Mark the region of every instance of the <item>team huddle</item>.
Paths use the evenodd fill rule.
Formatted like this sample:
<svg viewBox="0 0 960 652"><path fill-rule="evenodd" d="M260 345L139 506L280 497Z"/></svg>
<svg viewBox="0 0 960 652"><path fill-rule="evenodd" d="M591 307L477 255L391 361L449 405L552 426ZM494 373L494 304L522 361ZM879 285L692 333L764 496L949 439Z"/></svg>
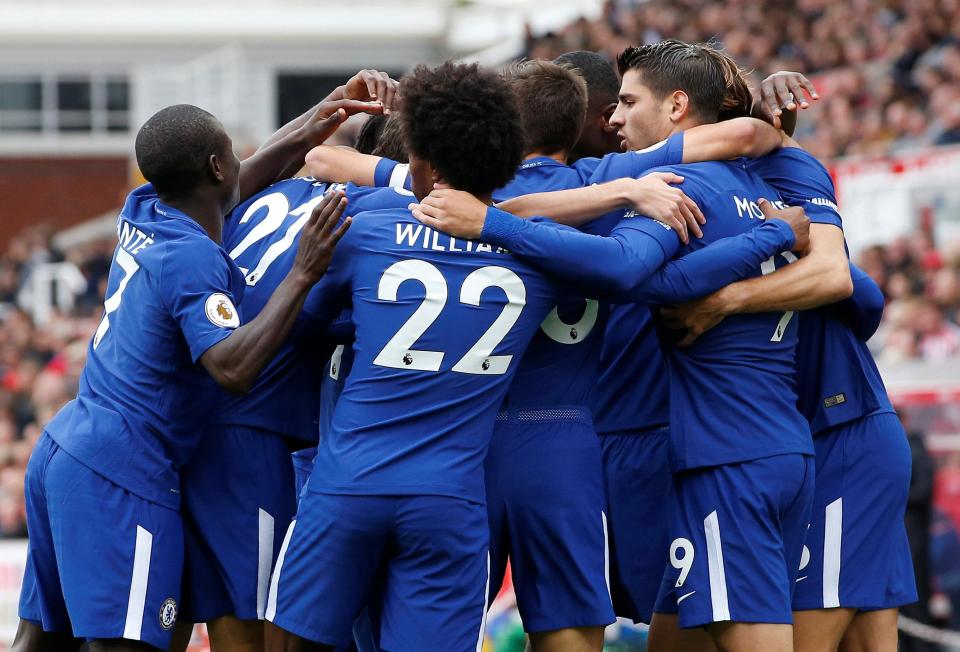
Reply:
<svg viewBox="0 0 960 652"><path fill-rule="evenodd" d="M620 617L650 624L650 651L896 651L896 609L917 599L903 519L910 478L910 448L866 344L883 315L883 295L870 278L849 262L831 177L791 136L798 111L817 95L802 74L777 72L753 97L735 61L711 46L669 40L623 50L614 68L597 53L577 52L494 71L474 65L419 66L398 83L376 70L359 73L240 162L220 122L200 108L175 104L150 117L136 137L136 160L148 183L130 194L120 214L102 319L91 343L77 396L47 426L26 471L29 550L13 650L184 650L192 623L208 623L212 651L479 651L488 608L510 568L520 614L534 652L600 652L606 627ZM369 113L354 150L322 144L350 114Z"/></svg>

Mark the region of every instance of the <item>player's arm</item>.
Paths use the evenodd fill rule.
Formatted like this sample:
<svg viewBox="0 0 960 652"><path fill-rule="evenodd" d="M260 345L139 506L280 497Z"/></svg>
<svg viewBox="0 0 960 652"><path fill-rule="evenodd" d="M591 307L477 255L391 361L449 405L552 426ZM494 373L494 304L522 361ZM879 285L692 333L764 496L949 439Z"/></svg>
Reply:
<svg viewBox="0 0 960 652"><path fill-rule="evenodd" d="M680 243L673 229L663 223L642 217L627 218L619 223L608 237L587 234L542 218L525 220L484 204L468 193L446 189L443 193L445 209L432 205L414 205L413 215L427 226L464 239L475 239L504 248L550 274L573 283L592 293L604 295L625 293L641 284L675 253Z"/></svg>
<svg viewBox="0 0 960 652"><path fill-rule="evenodd" d="M669 224L679 232L682 240L686 243L690 229L700 236L699 225L705 221L698 205L673 184L682 183L683 177L672 173L654 172L639 178L621 178L605 183L567 190L529 194L500 203L497 207L510 214L522 217L546 216L558 223L570 226L580 226L612 211L623 209L631 209Z"/></svg>
<svg viewBox="0 0 960 652"><path fill-rule="evenodd" d="M806 248L809 235L810 222L802 208L792 207L778 210L761 198L760 205L766 216L765 222L758 227L740 235L721 239L703 248L671 261L655 273L640 287L615 301L627 300L669 305L688 302L708 295L728 285L752 276L765 260L783 251Z"/></svg>
<svg viewBox="0 0 960 652"><path fill-rule="evenodd" d="M338 227L334 228L346 204L341 194L332 192L318 204L301 233L296 258L291 270L275 291L258 316L206 350L198 360L221 387L233 393L244 393L249 390L264 367L274 356L295 323L308 294L329 266L335 246L350 225L349 217Z"/></svg>
<svg viewBox="0 0 960 652"><path fill-rule="evenodd" d="M856 336L863 341L869 340L877 330L882 319L885 300L881 290L868 274L850 262L850 272L853 285L853 292L851 296L836 305L837 310Z"/></svg>
<svg viewBox="0 0 960 652"><path fill-rule="evenodd" d="M760 96L754 104L753 111L755 116L783 130L791 138L797 125L798 111L807 109L810 105L804 95L815 101L819 100L819 96L813 84L801 73L786 71L779 71L765 78L761 83Z"/></svg>
<svg viewBox="0 0 960 652"><path fill-rule="evenodd" d="M682 163L726 160L741 157L755 158L768 153L783 145L784 135L780 130L761 120L753 117L740 117L712 124L698 126L685 131Z"/></svg>
<svg viewBox="0 0 960 652"><path fill-rule="evenodd" d="M309 174L317 179L327 181L339 183L352 183L362 186L374 186L377 167L382 158L378 156L363 154L354 150L327 145L320 145L310 150L305 159L305 164Z"/></svg>
<svg viewBox="0 0 960 652"><path fill-rule="evenodd" d="M352 100L380 102L386 115L395 107L399 99L399 82L390 78L386 73L374 70L361 70L344 84L338 87L322 100L302 114L282 127L262 143L258 151L266 148L304 126L323 103L347 99Z"/></svg>
<svg viewBox="0 0 960 652"><path fill-rule="evenodd" d="M300 127L242 162L240 173L240 198L241 202L273 183L289 177L302 167L304 158L311 148L322 143L331 136L347 117L361 112L374 114L383 110L379 103L346 99L342 99L321 104L310 118Z"/></svg>

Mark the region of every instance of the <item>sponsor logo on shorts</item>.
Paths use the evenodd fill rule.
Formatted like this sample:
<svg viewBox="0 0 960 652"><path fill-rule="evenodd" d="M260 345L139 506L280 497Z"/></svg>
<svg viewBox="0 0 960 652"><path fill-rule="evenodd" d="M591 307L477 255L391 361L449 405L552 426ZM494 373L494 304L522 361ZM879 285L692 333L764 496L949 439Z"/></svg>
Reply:
<svg viewBox="0 0 960 652"><path fill-rule="evenodd" d="M159 613L159 620L163 630L170 630L174 625L176 621L177 611L177 602L172 598L167 598L162 604Z"/></svg>
<svg viewBox="0 0 960 652"><path fill-rule="evenodd" d="M828 408L845 403L846 399L844 394L842 393L836 395L828 397L824 399L824 407Z"/></svg>
<svg viewBox="0 0 960 652"><path fill-rule="evenodd" d="M208 319L216 326L227 328L237 328L240 324L239 317L236 309L229 297L221 293L214 293L209 296L205 303L205 313Z"/></svg>

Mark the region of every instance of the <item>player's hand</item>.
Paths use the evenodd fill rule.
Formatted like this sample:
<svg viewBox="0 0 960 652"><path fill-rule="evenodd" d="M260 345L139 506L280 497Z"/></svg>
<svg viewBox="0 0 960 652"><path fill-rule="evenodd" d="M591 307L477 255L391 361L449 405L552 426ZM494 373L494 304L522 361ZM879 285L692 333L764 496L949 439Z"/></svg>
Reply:
<svg viewBox="0 0 960 652"><path fill-rule="evenodd" d="M347 118L358 113L379 114L384 110L379 102L370 102L347 99L322 102L313 114L300 129L302 134L311 147L318 146L327 140Z"/></svg>
<svg viewBox="0 0 960 652"><path fill-rule="evenodd" d="M723 289L704 298L675 306L666 306L660 309L661 321L666 328L680 332L682 336L676 345L681 348L690 346L701 335L717 325L727 316L726 303L723 298Z"/></svg>
<svg viewBox="0 0 960 652"><path fill-rule="evenodd" d="M304 275L307 281L311 285L317 282L329 267L336 245L350 227L352 219L347 217L339 227L335 228L346 205L347 201L343 193L338 191L327 193L315 208L302 230L293 269Z"/></svg>
<svg viewBox="0 0 960 652"><path fill-rule="evenodd" d="M784 109L790 111L809 108L810 104L804 97L804 92L812 100L818 100L819 96L812 82L801 73L786 71L780 71L769 76L761 82L761 96L760 109L775 127L781 128L780 117Z"/></svg>
<svg viewBox="0 0 960 652"><path fill-rule="evenodd" d="M699 207L680 189L670 184L683 183L683 177L672 173L654 172L637 179L629 179L630 189L628 195L630 204L638 213L665 223L673 229L684 244L688 243L690 233L699 238L703 235L700 227L706 221Z"/></svg>
<svg viewBox="0 0 960 652"><path fill-rule="evenodd" d="M393 109L397 108L399 103L399 82L391 78L387 73L375 70L366 69L358 72L344 85L343 98L348 99L377 102L382 105L384 115L389 115Z"/></svg>
<svg viewBox="0 0 960 652"><path fill-rule="evenodd" d="M784 209L778 209L765 199L760 199L758 204L766 220L779 219L788 223L794 232L795 242L793 249L798 255L802 256L808 253L810 242L809 238L810 220L801 207L788 207Z"/></svg>
<svg viewBox="0 0 960 652"><path fill-rule="evenodd" d="M429 227L461 239L475 240L480 238L486 216L488 206L471 194L466 192L443 187L435 189L418 204L410 204L409 207L414 217Z"/></svg>

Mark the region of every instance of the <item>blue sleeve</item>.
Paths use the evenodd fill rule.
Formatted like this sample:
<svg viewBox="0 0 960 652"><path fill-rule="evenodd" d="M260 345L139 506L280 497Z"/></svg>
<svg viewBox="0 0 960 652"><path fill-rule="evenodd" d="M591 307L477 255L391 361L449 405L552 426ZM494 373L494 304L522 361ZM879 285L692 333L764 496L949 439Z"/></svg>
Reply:
<svg viewBox="0 0 960 652"><path fill-rule="evenodd" d="M568 227L564 227L544 218L524 220L491 206L488 210L481 238L485 242L503 247L549 274L574 283L588 292L605 295L629 292L643 283L677 251L680 243L674 231L663 223L644 217L631 217L621 220L608 237L587 234Z"/></svg>
<svg viewBox="0 0 960 652"><path fill-rule="evenodd" d="M884 308L884 297L881 290L868 274L850 262L850 271L854 289L853 294L848 298L840 302L836 306L841 317L851 329L858 339L866 342L875 333L881 322Z"/></svg>
<svg viewBox="0 0 960 652"><path fill-rule="evenodd" d="M410 190L412 185L411 179L409 173L409 165L400 163L391 159L385 158L381 158L376 167L374 177L374 185L378 187L398 187Z"/></svg>
<svg viewBox="0 0 960 652"><path fill-rule="evenodd" d="M194 363L210 348L230 335L241 324L236 305L242 299L243 277L231 260L212 242L167 249L164 254L159 285L167 308L180 327Z"/></svg>
<svg viewBox="0 0 960 652"><path fill-rule="evenodd" d="M730 284L755 275L763 261L783 251L790 249L796 241L790 225L782 220L770 220L746 233L721 239L703 248L671 261L650 277L648 281L636 291L615 300L625 302L643 302L661 304L675 304L694 300L708 295Z"/></svg>
<svg viewBox="0 0 960 652"><path fill-rule="evenodd" d="M683 133L679 132L656 144L643 150L621 153L609 154L603 158L589 179L589 183L594 184L607 182L622 178L637 178L643 175L652 168L680 164L683 157Z"/></svg>
<svg viewBox="0 0 960 652"><path fill-rule="evenodd" d="M793 147L779 149L750 163L750 168L778 191L784 201L790 206L801 206L813 223L830 224L842 229L843 227L837 204L834 184L827 169L812 155L802 149Z"/></svg>
<svg viewBox="0 0 960 652"><path fill-rule="evenodd" d="M351 280L357 257L354 252L360 229L356 221L339 242L336 247L331 263L321 279L309 292L302 308L302 314L311 325L311 328L329 328L341 316L343 311L350 308L351 296Z"/></svg>
<svg viewBox="0 0 960 652"><path fill-rule="evenodd" d="M596 157L586 157L576 160L571 166L580 176L582 185L587 185L591 177L601 161L601 159Z"/></svg>
<svg viewBox="0 0 960 652"><path fill-rule="evenodd" d="M352 310L343 310L327 328L327 336L333 344L349 344L353 342L355 338L355 327L352 320Z"/></svg>

